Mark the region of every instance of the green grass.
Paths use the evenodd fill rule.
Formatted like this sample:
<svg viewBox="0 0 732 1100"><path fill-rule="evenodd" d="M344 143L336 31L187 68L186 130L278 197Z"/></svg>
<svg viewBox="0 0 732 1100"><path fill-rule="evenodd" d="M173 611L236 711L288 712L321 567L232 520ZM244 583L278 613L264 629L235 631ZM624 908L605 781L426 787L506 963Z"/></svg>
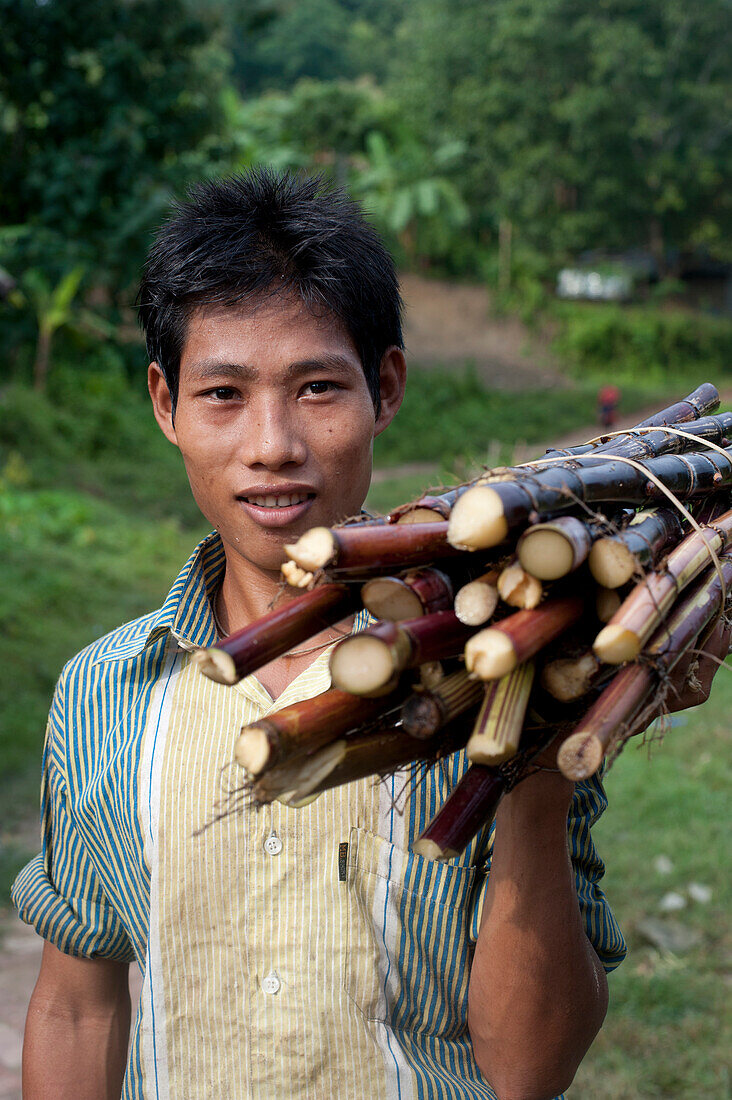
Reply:
<svg viewBox="0 0 732 1100"><path fill-rule="evenodd" d="M0 908L16 871L36 849L37 792L43 730L53 686L64 661L89 640L160 604L179 568L205 526L193 506L176 453L159 439L144 400L122 390L111 400L102 383L100 394L72 407L61 396L49 402L18 388L0 398L0 700ZM628 747L607 777L610 808L594 832L608 869L603 885L629 942L629 958L610 978L611 1012L568 1095L573 1100L722 1100L730 1095L723 1037L725 928L730 907L729 826L729 716L732 711L732 677L722 671L717 678L711 700L670 732L648 761L646 751ZM481 396L470 379L450 391L457 405L447 406L448 392L431 373L429 387L414 386L401 420L400 461L432 462L436 482L463 474L461 446L490 423L508 444L519 420L509 421L508 409L519 409L523 440L541 442L564 430L546 411L570 404L570 389L537 399ZM702 943L692 951L675 957L645 945L636 928L643 915L658 915L659 901L671 889L683 893L691 881L711 886L714 895L708 906L692 902L675 918L702 932ZM368 497L370 505L383 511L428 487L433 475L420 473L379 482ZM594 421L594 386L573 408L577 424ZM662 877L653 868L658 854L672 858L673 873Z"/></svg>
<svg viewBox="0 0 732 1100"><path fill-rule="evenodd" d="M430 461L449 465L460 458L483 463L491 452L496 463L495 448L503 446L509 451L517 443L542 444L582 426L596 423L598 380L576 381L564 387L514 392L487 389L468 365L464 370L432 369L428 371L412 370L404 402L393 427L378 437L375 443L375 458L377 466L391 466L401 463ZM665 398L675 399L691 389L686 379L654 379L647 383L639 373L639 379L626 381L622 387L621 411L632 411L657 401L662 404Z"/></svg>
<svg viewBox="0 0 732 1100"><path fill-rule="evenodd" d="M631 742L605 779L610 807L593 832L608 869L603 886L628 941L629 957L610 977L610 1009L603 1029L580 1070L569 1096L574 1100L698 1100L726 1100L730 1093L728 986L724 982L725 951L729 963L729 910L732 903L730 845L730 714L732 710L732 667L728 664L716 677L709 702L687 713L666 733L663 743L644 747ZM700 946L675 955L649 946L638 931L638 923L646 916L675 920L702 934ZM687 908L664 918L658 905L671 890L687 898ZM713 896L707 905L692 901L686 893L690 882L710 886ZM672 861L673 871L664 875L655 869L655 860L663 854Z"/></svg>

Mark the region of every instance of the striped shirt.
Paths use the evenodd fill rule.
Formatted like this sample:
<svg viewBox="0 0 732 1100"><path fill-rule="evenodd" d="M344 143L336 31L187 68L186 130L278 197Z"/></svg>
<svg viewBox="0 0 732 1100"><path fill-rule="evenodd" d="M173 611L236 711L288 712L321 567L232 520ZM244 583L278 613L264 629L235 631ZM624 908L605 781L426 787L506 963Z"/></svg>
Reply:
<svg viewBox="0 0 732 1100"><path fill-rule="evenodd" d="M217 638L210 602L222 579L225 563L221 539L213 533L200 544L182 571L161 610L128 624L85 649L65 667L54 695L44 751L42 793L42 852L18 875L12 895L20 917L65 953L138 962L144 978L123 1090L125 1100L314 1098L428 1100L495 1096L474 1060L467 1024L468 978L490 863L493 830L485 830L458 859L444 865L413 854L409 848L467 768L464 752L382 782L366 780L328 791L298 810L276 802L258 809L243 804L232 748L241 726L329 687L328 652L322 653L274 702L253 674L231 689L204 678L190 661L190 650ZM604 870L590 839L590 826L607 804L599 780L578 785L568 821L568 838L585 930L605 966L611 970L625 956L622 937L598 884Z"/></svg>

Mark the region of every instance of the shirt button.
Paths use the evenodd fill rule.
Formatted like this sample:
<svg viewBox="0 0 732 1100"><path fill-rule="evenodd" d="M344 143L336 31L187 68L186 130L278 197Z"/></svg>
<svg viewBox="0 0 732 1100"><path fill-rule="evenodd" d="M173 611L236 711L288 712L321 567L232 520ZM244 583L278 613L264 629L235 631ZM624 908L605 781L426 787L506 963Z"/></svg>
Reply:
<svg viewBox="0 0 732 1100"><path fill-rule="evenodd" d="M283 843L274 831L264 840L264 849L266 853L272 856L278 855L282 851Z"/></svg>
<svg viewBox="0 0 732 1100"><path fill-rule="evenodd" d="M262 981L261 986L263 992L269 995L276 994L279 990L281 986L280 980L275 971L271 971Z"/></svg>

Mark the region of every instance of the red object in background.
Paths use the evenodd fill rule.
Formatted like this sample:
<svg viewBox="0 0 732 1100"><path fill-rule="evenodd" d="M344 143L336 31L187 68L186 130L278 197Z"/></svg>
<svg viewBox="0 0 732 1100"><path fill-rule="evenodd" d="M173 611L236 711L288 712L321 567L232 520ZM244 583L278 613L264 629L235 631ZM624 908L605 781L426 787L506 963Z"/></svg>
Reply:
<svg viewBox="0 0 732 1100"><path fill-rule="evenodd" d="M617 386L611 385L605 385L598 391L598 412L601 425L605 428L610 428L615 424L617 417L617 409L621 396L621 392Z"/></svg>

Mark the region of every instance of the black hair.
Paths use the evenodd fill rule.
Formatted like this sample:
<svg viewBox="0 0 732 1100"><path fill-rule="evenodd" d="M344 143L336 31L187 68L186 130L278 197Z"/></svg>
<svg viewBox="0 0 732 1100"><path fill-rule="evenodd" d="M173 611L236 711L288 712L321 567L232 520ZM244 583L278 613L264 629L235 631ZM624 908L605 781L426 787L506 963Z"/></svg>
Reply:
<svg viewBox="0 0 732 1100"><path fill-rule="evenodd" d="M176 406L180 360L190 314L198 305L213 304L227 306L281 292L296 294L310 309L331 311L345 325L359 354L377 416L380 408L379 369L384 352L391 346L402 347L402 304L396 272L389 252L356 203L318 177L303 177L262 167L226 178L203 182L192 188L184 201L174 203L170 217L159 229L146 261L138 297L138 317L145 332L149 358L159 363Z"/></svg>

